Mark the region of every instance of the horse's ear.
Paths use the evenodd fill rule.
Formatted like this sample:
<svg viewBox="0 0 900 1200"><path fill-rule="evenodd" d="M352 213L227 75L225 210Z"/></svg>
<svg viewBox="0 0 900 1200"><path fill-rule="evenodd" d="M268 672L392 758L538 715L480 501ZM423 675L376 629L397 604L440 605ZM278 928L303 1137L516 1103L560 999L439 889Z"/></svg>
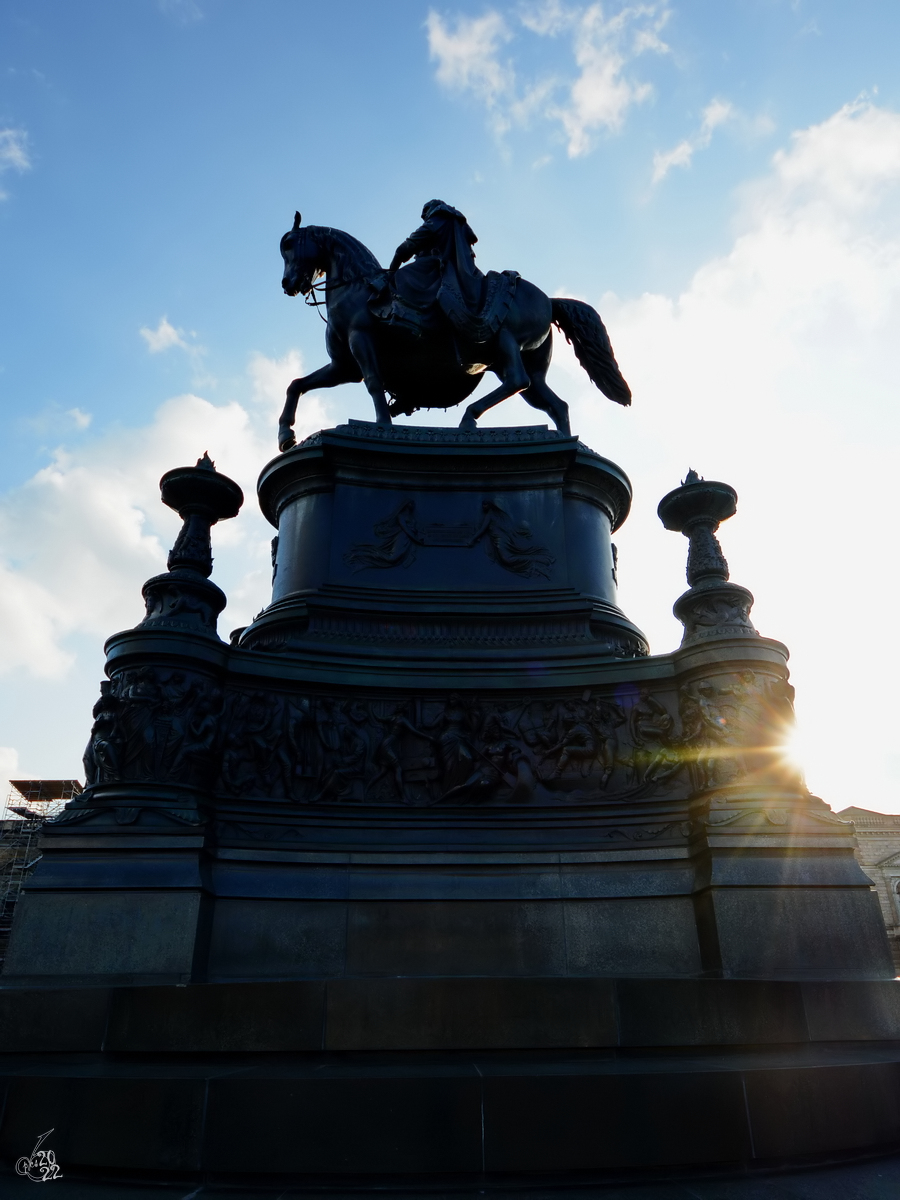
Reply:
<svg viewBox="0 0 900 1200"><path fill-rule="evenodd" d="M294 232L299 228L302 219L300 211L295 211L294 224L293 222L292 232Z"/></svg>

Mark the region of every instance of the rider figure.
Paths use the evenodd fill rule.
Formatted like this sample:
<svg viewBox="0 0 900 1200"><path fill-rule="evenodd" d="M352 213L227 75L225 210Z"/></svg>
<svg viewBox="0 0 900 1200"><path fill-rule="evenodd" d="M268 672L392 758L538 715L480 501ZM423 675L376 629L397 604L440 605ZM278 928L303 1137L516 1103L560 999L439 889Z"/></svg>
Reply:
<svg viewBox="0 0 900 1200"><path fill-rule="evenodd" d="M436 302L452 321L460 308L474 318L480 311L483 274L476 265L472 247L477 239L463 214L443 201L435 199L428 202L422 209L423 224L398 247L389 268L394 271L414 255L416 260L404 269L396 284L406 300L425 310Z"/></svg>

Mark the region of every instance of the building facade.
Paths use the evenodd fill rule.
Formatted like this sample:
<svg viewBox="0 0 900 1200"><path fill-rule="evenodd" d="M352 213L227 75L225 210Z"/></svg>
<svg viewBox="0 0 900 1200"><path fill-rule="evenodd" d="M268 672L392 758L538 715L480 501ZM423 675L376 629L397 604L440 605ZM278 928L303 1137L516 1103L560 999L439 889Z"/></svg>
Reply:
<svg viewBox="0 0 900 1200"><path fill-rule="evenodd" d="M900 974L900 814L887 814L850 806L836 815L854 823L858 844L857 858L866 874L871 878L877 892L890 942L895 965Z"/></svg>

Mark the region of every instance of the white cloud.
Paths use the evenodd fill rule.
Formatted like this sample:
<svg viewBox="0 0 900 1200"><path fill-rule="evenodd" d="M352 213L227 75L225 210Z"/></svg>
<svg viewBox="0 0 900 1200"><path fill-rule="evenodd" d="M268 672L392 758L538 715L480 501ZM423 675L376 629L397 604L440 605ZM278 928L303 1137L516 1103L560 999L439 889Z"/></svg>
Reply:
<svg viewBox="0 0 900 1200"><path fill-rule="evenodd" d="M656 653L676 645L680 632L666 610L684 582L685 541L663 531L655 515L656 501L682 478L688 466L735 485L740 495L740 512L720 532L733 577L756 592L756 627L789 645L805 744L814 747L808 782L838 808L851 804L900 811L900 786L893 751L894 681L900 668L900 637L887 613L900 579L896 556L896 465L900 448L900 337L900 114L859 101L797 134L773 159L769 174L744 190L731 251L703 265L680 296L649 294L630 300L596 298L635 398L630 411L608 405L585 384L567 346L557 338L559 369L569 377L555 388L571 398L575 426L588 443L627 467L639 465L642 484L630 522L618 536L622 606L649 634Z"/></svg>
<svg viewBox="0 0 900 1200"><path fill-rule="evenodd" d="M653 184L661 182L673 167L689 167L695 151L709 147L714 129L734 117L734 109L730 102L714 98L704 110L700 127L693 136L682 141L671 150L666 152L658 152L654 155L652 180Z"/></svg>
<svg viewBox="0 0 900 1200"><path fill-rule="evenodd" d="M571 25L572 10L559 0L544 0L540 2L527 5L520 10L519 18L525 27L540 36L555 36Z"/></svg>
<svg viewBox="0 0 900 1200"><path fill-rule="evenodd" d="M765 203L768 192L768 207L772 210L781 209L787 197L794 196L804 205L804 210L822 220L830 211L842 220L861 216L883 200L890 200L890 207L882 216L896 213L894 189L900 180L900 117L890 110L879 108L864 100L857 100L845 106L824 123L793 135L791 149L778 152L775 157L775 181L756 196L755 203Z"/></svg>
<svg viewBox="0 0 900 1200"><path fill-rule="evenodd" d="M43 440L58 438L63 432L73 429L80 431L88 428L93 420L92 415L76 407L64 411L56 401L50 401L40 410L33 415L20 418L19 423L22 428L27 428Z"/></svg>
<svg viewBox="0 0 900 1200"><path fill-rule="evenodd" d="M669 13L655 4L627 6L607 19L602 5L595 2L574 17L573 51L579 74L569 87L567 103L551 107L548 115L556 117L564 126L570 158L580 156L592 149L597 131L604 129L614 133L620 131L629 108L648 99L652 93L651 84L629 79L624 72L629 60L647 52L666 53L669 47L658 37Z"/></svg>
<svg viewBox="0 0 900 1200"><path fill-rule="evenodd" d="M30 169L31 164L27 149L27 134L23 130L6 127L0 131L0 170L14 169L20 172Z"/></svg>
<svg viewBox="0 0 900 1200"><path fill-rule="evenodd" d="M174 328L164 314L155 330L145 327L141 327L140 334L146 342L150 353L158 353L176 346L186 350L193 349L184 338L184 330Z"/></svg>
<svg viewBox="0 0 900 1200"><path fill-rule="evenodd" d="M88 428L92 420L92 415L84 412L79 408L75 407L66 411L66 415L70 418L77 429L82 430Z"/></svg>
<svg viewBox="0 0 900 1200"><path fill-rule="evenodd" d="M440 84L452 90L470 91L495 115L501 101L509 99L516 87L513 67L498 60L498 50L513 37L504 19L498 12L489 12L482 17L472 18L459 16L454 23L446 22L433 11L428 14L427 25L430 57L437 62L436 76ZM508 120L500 117L501 126L505 128Z"/></svg>
<svg viewBox="0 0 900 1200"><path fill-rule="evenodd" d="M652 182L655 184L661 181L673 167L686 167L690 165L696 145L692 139L684 139L671 150L664 152L655 152L653 160L653 169Z"/></svg>
<svg viewBox="0 0 900 1200"><path fill-rule="evenodd" d="M255 355L249 365L249 403L216 405L189 393L166 401L146 428L116 430L55 452L52 462L21 487L0 498L0 673L17 671L47 679L61 679L73 665L72 636L82 633L98 643L115 631L136 624L142 617L141 585L149 576L165 569L165 556L178 531L178 517L160 503L158 481L165 469L195 461L207 450L219 469L236 479L245 491L245 505L238 519L217 526L214 534L215 578L229 596L229 608L219 627L225 637L232 626L249 621L268 599L269 558L268 544L273 532L258 512L254 487L261 465L276 453L276 420L286 385L301 370L300 356L293 351L278 361ZM301 400L297 424L298 439L327 423L327 413L315 395Z"/></svg>
<svg viewBox="0 0 900 1200"><path fill-rule="evenodd" d="M31 169L31 162L28 151L28 135L24 130L10 127L0 129L0 175L11 169L21 173ZM5 190L0 189L0 200L8 198Z"/></svg>
<svg viewBox="0 0 900 1200"><path fill-rule="evenodd" d="M599 2L568 6L557 0L546 1L505 15L493 9L478 18L462 16L446 20L432 10L427 21L430 56L437 63L436 80L448 89L469 93L486 106L491 124L496 133L504 133L514 125L527 126L536 116L561 124L570 158L590 152L600 131L619 132L630 108L650 98L653 86L630 76L629 69L634 60L647 53L666 54L669 48L659 36L668 18L668 9L661 3L638 3L613 10ZM523 82L512 56L501 61L501 51L524 32L542 38L569 36L572 60L561 71Z"/></svg>
<svg viewBox="0 0 900 1200"><path fill-rule="evenodd" d="M271 359L259 353L251 354L248 370L252 383L252 399L255 404L265 406L270 412L279 413L284 404L286 388L293 379L302 375L302 359L299 351L291 350L281 359ZM325 420L325 409L314 394L304 398L302 402L306 407L306 421Z"/></svg>

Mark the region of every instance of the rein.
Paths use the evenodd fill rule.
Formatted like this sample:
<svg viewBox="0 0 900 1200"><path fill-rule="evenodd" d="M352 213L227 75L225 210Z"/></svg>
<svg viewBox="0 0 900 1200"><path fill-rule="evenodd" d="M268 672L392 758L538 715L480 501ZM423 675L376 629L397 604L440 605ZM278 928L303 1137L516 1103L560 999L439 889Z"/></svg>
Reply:
<svg viewBox="0 0 900 1200"><path fill-rule="evenodd" d="M318 283L311 283L309 291L303 297L305 304L318 310L322 307L327 305L327 293L329 288L336 289L354 283L370 283L366 277L361 275L331 282L327 278ZM325 299L317 299L317 293L325 293ZM327 319L319 312L320 319L327 324Z"/></svg>
<svg viewBox="0 0 900 1200"><path fill-rule="evenodd" d="M303 295L303 299L305 304L316 309L320 318L327 324L327 318L322 315L318 310L322 307L327 305L327 293L325 299L318 299L316 293L322 291L327 291L328 281L326 280L319 284L311 283L309 292Z"/></svg>

